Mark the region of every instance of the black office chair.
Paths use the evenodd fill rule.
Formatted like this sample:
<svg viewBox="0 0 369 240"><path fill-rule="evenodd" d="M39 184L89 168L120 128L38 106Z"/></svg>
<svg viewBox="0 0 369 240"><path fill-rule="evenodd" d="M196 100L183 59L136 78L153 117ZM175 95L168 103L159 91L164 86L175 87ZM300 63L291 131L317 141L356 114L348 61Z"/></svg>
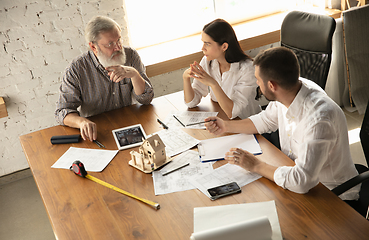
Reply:
<svg viewBox="0 0 369 240"><path fill-rule="evenodd" d="M294 51L298 59L300 67L300 76L315 82L324 90L326 83L331 61L332 49L332 39L336 24L335 20L331 17L325 15L321 15L297 11L291 11L284 19L281 26L281 45ZM262 135L280 150L280 144L278 130L270 134L264 134ZM265 109L266 105L261 107Z"/></svg>
<svg viewBox="0 0 369 240"><path fill-rule="evenodd" d="M298 11L292 11L286 15L282 23L281 30L281 45L294 51L297 56L300 66L300 76L313 81L319 85L324 90L326 83L331 61L332 49L332 39L336 24L335 20L331 17L324 15L315 14Z"/></svg>
<svg viewBox="0 0 369 240"><path fill-rule="evenodd" d="M332 188L332 192L338 196L343 193L350 189L358 184L362 183L358 201L347 201L350 205L352 207L358 212L366 218L368 213L369 207L368 209L369 203L369 180L369 170L366 166L359 164L355 164L356 169L359 173L359 175L349 180L333 189ZM368 166L369 166L369 103L368 103L362 124L360 132L360 137L361 143Z"/></svg>

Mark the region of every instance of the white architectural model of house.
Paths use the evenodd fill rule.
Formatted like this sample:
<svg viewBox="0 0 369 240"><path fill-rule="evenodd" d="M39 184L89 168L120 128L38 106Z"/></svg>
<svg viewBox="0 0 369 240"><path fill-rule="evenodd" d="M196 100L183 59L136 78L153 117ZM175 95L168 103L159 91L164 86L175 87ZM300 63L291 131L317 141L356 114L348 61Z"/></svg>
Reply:
<svg viewBox="0 0 369 240"><path fill-rule="evenodd" d="M130 151L131 159L128 164L146 173L150 173L158 168L171 161L172 159L166 155L165 145L159 136L156 134L144 140L142 144L139 148L139 152L135 151Z"/></svg>

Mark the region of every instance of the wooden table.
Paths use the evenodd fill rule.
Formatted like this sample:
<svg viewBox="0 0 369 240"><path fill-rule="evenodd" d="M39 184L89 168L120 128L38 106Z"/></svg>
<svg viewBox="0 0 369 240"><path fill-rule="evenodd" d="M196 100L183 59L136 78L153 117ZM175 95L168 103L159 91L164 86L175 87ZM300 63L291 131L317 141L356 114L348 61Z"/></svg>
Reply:
<svg viewBox="0 0 369 240"><path fill-rule="evenodd" d="M56 126L21 136L20 140L49 217L53 229L57 239L170 239L188 239L193 231L193 208L200 207L275 200L282 234L285 239L369 239L369 223L360 215L321 184L312 189L308 194L300 195L281 188L274 183L264 178L242 187L242 193L212 201L198 190L193 190L155 196L152 177L128 165L130 158L129 150L120 151L107 167L100 173L91 173L91 175L138 196L160 203L161 209L155 210L149 206L91 181L77 176L67 169L52 169L51 166L70 146L99 149L96 144L86 141L75 144L51 145L50 138L55 135L78 134L79 130L61 126ZM98 125L98 140L111 150L117 150L111 131L118 128L141 123L147 134L161 130L161 126L157 123L156 118L164 119L171 110L188 110L183 103L183 93L179 92L154 99L150 106L135 105L112 111L91 117ZM263 152L258 158L275 165L294 165L292 161L261 136L257 136ZM194 110L209 111L219 111L219 117L226 118L225 114L219 109L219 105L207 98ZM204 130L186 130L189 134L199 139L214 137ZM223 164L218 161L216 165Z"/></svg>

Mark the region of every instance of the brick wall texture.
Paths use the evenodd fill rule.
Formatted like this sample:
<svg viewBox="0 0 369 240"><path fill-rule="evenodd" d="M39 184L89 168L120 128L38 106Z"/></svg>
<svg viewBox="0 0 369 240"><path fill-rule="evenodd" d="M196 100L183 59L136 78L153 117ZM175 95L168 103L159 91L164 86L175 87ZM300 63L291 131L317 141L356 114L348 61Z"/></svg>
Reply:
<svg viewBox="0 0 369 240"><path fill-rule="evenodd" d="M58 90L63 72L68 63L79 54L87 50L87 45L84 38L84 25L95 15L106 15L117 21L123 27L127 27L123 5L123 0L0 0L0 96L4 97L8 112L8 117L0 118L0 176L24 169L29 167L20 144L19 136L25 134L55 125L54 115L55 103L58 97ZM123 34L124 43L128 44L128 35Z"/></svg>

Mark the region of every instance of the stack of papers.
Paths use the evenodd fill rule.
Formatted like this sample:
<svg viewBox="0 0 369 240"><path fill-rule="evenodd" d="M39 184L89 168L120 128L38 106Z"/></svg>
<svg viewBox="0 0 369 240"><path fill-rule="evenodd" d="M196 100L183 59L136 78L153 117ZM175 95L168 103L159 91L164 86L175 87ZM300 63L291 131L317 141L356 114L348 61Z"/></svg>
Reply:
<svg viewBox="0 0 369 240"><path fill-rule="evenodd" d="M159 171L152 172L155 191L155 195L165 194L175 192L188 190L197 188L210 198L207 189L232 182L236 182L241 187L260 178L260 175L250 172L236 165L227 164L214 170L209 162L224 159L226 153L231 147L241 148L255 154L262 154L261 149L254 135L238 134L200 141L194 138L180 129L173 127L167 121L168 128L155 133L158 134L166 146L166 151L167 155L172 157L180 153L172 162L165 166ZM197 145L200 152L188 150ZM195 112L186 112L189 113L197 113Z"/></svg>
<svg viewBox="0 0 369 240"><path fill-rule="evenodd" d="M222 166L215 169L209 173L198 176L191 178L190 183L197 188L203 193L210 198L210 196L207 189L226 184L233 182L235 182L241 187L246 185L262 177L259 174L253 173L242 168L242 167L232 164L226 164Z"/></svg>
<svg viewBox="0 0 369 240"><path fill-rule="evenodd" d="M207 189L232 182L236 182L241 187L262 177L256 173L252 173L236 165L230 164L226 164L214 170L210 162L202 163L199 160L197 151L189 150L179 155L159 171L152 172L155 192L155 195L161 195L180 191L184 191L198 188L203 193L210 198L210 196ZM185 163L189 163L187 166L180 168L170 173L166 174L169 170L175 168Z"/></svg>
<svg viewBox="0 0 369 240"><path fill-rule="evenodd" d="M188 190L195 189L197 188L189 182L190 180L195 177L201 176L212 172L213 170L211 163L201 163L198 158L198 154L197 151L189 150L179 155L172 160L169 164L164 167L159 171L152 172L153 179L155 192L155 195L159 195ZM165 173L169 170L177 165L177 163L181 164L185 163L189 163L189 165L184 167L165 175L162 174Z"/></svg>

